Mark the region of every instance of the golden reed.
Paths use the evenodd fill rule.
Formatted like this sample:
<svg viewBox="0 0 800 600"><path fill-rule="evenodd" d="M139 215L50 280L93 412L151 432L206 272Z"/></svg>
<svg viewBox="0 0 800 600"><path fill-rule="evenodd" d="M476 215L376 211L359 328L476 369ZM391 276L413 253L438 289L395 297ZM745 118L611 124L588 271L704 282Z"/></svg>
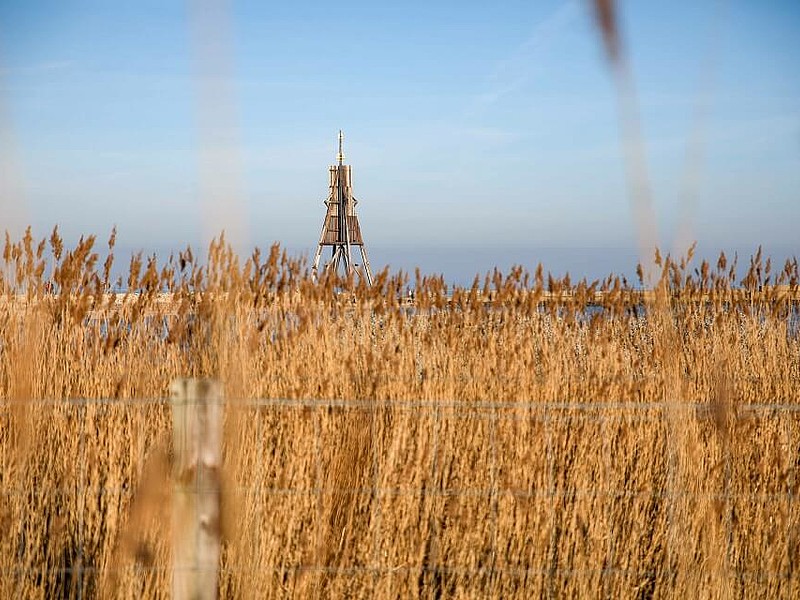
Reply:
<svg viewBox="0 0 800 600"><path fill-rule="evenodd" d="M405 301L409 276L382 272L371 289L347 281L313 280L306 265L275 248L242 260L220 239L201 262L188 250L162 260L133 256L124 281L112 282L114 235L101 255L90 236L67 251L56 230L48 240L35 241L29 231L21 241L6 240L0 292L0 597L167 597L170 589L170 407L163 399L173 377L210 375L225 382L227 404L220 593L224 597L675 597L792 597L800 588L798 482L800 343L797 330L798 265L795 258L777 269L757 253L742 281L724 254L715 265L655 257L662 276L645 296L623 278L575 282L521 269L491 274L468 288L447 289L442 278L415 275L413 307Z"/></svg>

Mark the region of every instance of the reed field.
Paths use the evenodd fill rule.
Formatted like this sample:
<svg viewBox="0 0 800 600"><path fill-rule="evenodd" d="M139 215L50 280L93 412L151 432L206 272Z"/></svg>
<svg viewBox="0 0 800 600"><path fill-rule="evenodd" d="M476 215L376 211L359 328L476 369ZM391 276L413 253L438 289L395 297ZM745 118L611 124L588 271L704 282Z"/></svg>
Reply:
<svg viewBox="0 0 800 600"><path fill-rule="evenodd" d="M722 254L715 263L656 257L661 273L652 283L608 278L597 283L553 278L543 269L489 274L468 288L448 288L441 277L382 272L372 288L324 277L315 282L305 262L288 257L277 248L240 258L220 239L200 259L187 250L170 257L132 257L123 282L114 282L114 235L107 245L89 237L66 249L56 230L48 239L5 240L0 307L0 598L169 598L172 512L170 381L178 377L213 377L223 381L226 397L219 595L226 598L470 598L605 597L618 598L791 598L800 595L800 386L797 259L773 263L759 253L740 264Z"/></svg>

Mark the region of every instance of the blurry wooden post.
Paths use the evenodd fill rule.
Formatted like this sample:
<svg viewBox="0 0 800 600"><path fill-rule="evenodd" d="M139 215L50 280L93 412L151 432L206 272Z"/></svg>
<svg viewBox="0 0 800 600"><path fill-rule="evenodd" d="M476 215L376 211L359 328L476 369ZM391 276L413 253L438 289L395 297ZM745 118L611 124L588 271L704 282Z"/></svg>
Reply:
<svg viewBox="0 0 800 600"><path fill-rule="evenodd" d="M213 599L217 597L217 578L220 548L220 490L222 423L223 411L222 388L220 382L208 379L177 379L171 383L174 458L173 533L173 596L174 600L195 599Z"/></svg>

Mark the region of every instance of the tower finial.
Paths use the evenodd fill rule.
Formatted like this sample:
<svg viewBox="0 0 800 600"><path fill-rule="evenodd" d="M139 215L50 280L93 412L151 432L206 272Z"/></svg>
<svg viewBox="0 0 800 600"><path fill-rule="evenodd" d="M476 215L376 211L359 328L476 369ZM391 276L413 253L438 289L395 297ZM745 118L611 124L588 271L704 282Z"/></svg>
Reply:
<svg viewBox="0 0 800 600"><path fill-rule="evenodd" d="M343 134L342 130L339 130L338 139L338 153L337 157L339 166L343 164L344 157L343 148Z"/></svg>

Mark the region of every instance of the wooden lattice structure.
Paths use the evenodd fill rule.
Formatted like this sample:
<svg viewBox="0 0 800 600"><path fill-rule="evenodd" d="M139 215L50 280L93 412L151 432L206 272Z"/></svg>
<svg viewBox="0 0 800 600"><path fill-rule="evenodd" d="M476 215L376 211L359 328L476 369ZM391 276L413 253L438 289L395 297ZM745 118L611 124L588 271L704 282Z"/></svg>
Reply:
<svg viewBox="0 0 800 600"><path fill-rule="evenodd" d="M325 202L327 210L313 264L313 269L316 274L325 246L331 247L331 257L322 269L348 277L353 275L366 280L367 284L372 285L373 277L356 212L357 201L352 194L351 166L344 164L343 144L343 134L339 130L339 148L337 158L338 165L329 166L329 195ZM353 247L358 247L361 257L361 265L353 262Z"/></svg>

